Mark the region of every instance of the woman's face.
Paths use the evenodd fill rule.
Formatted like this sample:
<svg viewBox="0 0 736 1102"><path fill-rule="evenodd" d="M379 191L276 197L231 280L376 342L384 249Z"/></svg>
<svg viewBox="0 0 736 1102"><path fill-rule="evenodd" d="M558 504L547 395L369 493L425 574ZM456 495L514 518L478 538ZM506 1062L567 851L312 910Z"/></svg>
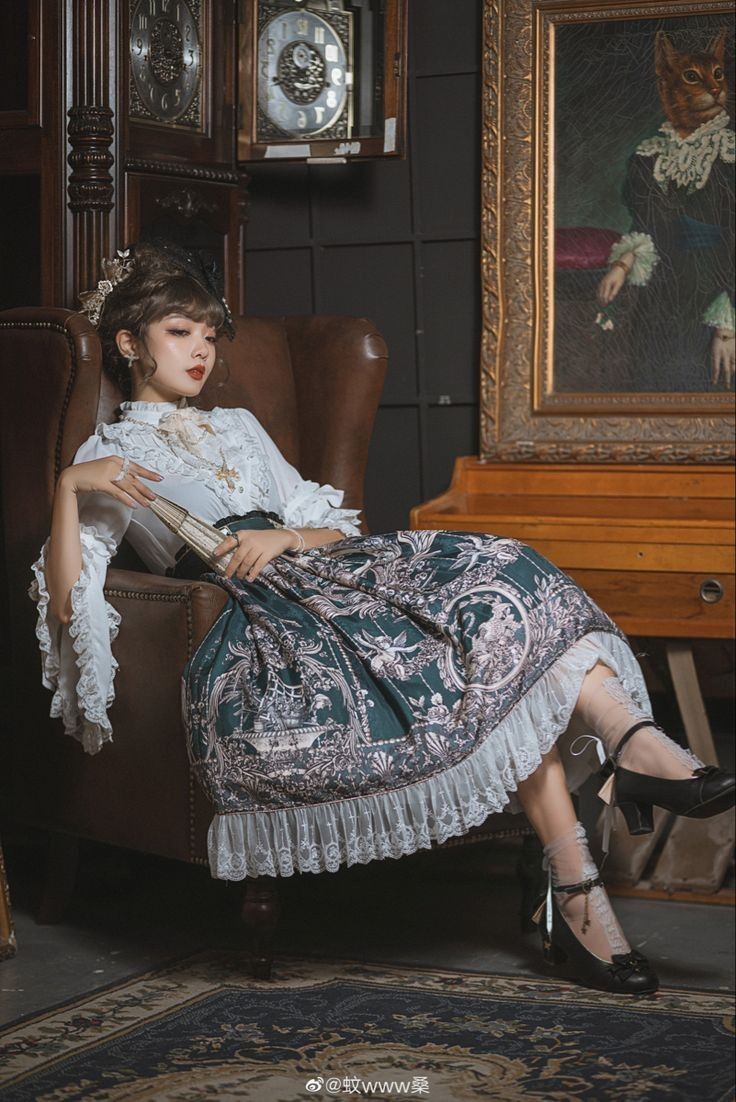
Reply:
<svg viewBox="0 0 736 1102"><path fill-rule="evenodd" d="M171 314L149 325L145 339L145 349L127 333L118 334L118 345L125 356L130 350L139 358L132 363L133 397L135 401L164 402L178 401L182 397L195 397L199 394L214 366L216 358L216 329L205 322L194 321L182 314ZM148 379L151 359L156 363L155 373Z"/></svg>

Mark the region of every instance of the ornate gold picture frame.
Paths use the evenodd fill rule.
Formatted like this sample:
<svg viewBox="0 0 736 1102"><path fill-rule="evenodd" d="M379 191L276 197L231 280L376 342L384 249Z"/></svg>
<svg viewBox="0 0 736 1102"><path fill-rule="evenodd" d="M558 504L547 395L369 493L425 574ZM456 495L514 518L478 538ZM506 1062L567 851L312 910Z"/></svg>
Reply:
<svg viewBox="0 0 736 1102"><path fill-rule="evenodd" d="M721 26L732 26L733 4L719 0L703 2L611 0L484 0L482 183L481 217L483 322L481 361L481 458L509 461L586 462L728 462L734 460L733 386L713 382L711 346L692 355L698 372L676 374L675 354L650 340L655 328L650 288L626 285L614 307L600 307L601 281L621 252L630 269L632 254L623 252L627 241L626 175L659 140L664 114L657 121L653 146L648 131L661 97L655 49L707 57L724 49ZM589 197L573 173L586 164L586 113L575 108L573 143L564 111L571 80L566 62L579 57L575 92L600 105L599 135L618 143L607 159L591 141ZM729 31L723 84L732 79L725 112L733 106L733 41ZM689 216L682 222L690 235L721 232ZM575 239L570 260L568 220L590 222ZM714 332L701 312L696 319L700 344ZM672 312L681 322L692 295ZM715 176L697 191L699 199L715 186ZM733 128L722 112L714 127ZM627 104L634 101L638 112L628 123ZM573 169L564 158L565 148L573 150ZM669 290L685 295L681 284L670 283ZM664 256L660 273L670 269ZM617 376L616 363L627 369Z"/></svg>

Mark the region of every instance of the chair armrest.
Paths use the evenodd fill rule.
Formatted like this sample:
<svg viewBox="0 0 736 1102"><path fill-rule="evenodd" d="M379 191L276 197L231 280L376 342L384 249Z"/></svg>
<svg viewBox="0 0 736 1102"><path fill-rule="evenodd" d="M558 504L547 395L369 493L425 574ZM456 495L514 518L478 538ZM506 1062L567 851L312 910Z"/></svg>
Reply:
<svg viewBox="0 0 736 1102"><path fill-rule="evenodd" d="M166 630L165 625L170 619L171 605L179 605L184 617L177 617L178 626L186 629L186 653L178 672L204 638L227 603L228 594L218 586L199 580L191 581L119 569L109 569L106 577L105 594L110 603L120 611L126 628L132 628L134 637L138 630L147 634ZM169 659L171 642L162 637L161 642Z"/></svg>
<svg viewBox="0 0 736 1102"><path fill-rule="evenodd" d="M206 864L206 836L213 809L197 784L187 756L182 720L182 671L228 601L227 592L208 582L181 580L111 567L107 572L105 595L123 617L112 649L119 665L115 681L115 699L109 712L115 739L91 759L55 736L46 754L57 763L55 776L62 782L50 781L42 822L54 822L67 832L150 853Z"/></svg>

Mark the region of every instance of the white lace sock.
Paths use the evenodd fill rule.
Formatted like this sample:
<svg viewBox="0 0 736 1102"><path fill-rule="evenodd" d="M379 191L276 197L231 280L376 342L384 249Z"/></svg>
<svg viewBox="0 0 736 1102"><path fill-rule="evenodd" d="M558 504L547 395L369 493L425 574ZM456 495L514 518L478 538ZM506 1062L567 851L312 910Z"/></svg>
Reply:
<svg viewBox="0 0 736 1102"><path fill-rule="evenodd" d="M599 662L585 677L574 711L602 742L608 755L612 755L624 735L635 723L651 718L638 707L619 680L606 665ZM619 762L625 768L651 776L674 780L687 779L702 763L692 753L678 745L656 726L652 725L636 732L623 748Z"/></svg>
<svg viewBox="0 0 736 1102"><path fill-rule="evenodd" d="M555 893L555 898L561 913L577 938L590 952L601 959L610 961L613 955L630 953L630 948L612 908L605 889L601 886L596 886L587 893L573 894ZM544 866L551 871L552 885L572 885L595 877L598 871L589 851L584 827L579 823L544 847Z"/></svg>

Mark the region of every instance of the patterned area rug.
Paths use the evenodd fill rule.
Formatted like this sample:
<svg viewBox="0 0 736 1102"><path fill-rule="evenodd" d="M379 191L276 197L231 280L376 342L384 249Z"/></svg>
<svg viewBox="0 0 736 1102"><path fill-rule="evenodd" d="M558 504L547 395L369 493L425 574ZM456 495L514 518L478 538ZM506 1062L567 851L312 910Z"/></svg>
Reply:
<svg viewBox="0 0 736 1102"><path fill-rule="evenodd" d="M702 1102L730 1099L733 1082L733 1000L725 994L667 991L639 1000L624 1000L554 981L340 962L278 959L271 984L250 978L245 955L208 952L191 957L13 1025L0 1032L0 1098L5 1102L122 1102L191 1102L251 1099L261 1102L302 1102L306 1099L423 1098L436 1102L497 1099L503 1102L615 1099L619 1102L698 1099Z"/></svg>

